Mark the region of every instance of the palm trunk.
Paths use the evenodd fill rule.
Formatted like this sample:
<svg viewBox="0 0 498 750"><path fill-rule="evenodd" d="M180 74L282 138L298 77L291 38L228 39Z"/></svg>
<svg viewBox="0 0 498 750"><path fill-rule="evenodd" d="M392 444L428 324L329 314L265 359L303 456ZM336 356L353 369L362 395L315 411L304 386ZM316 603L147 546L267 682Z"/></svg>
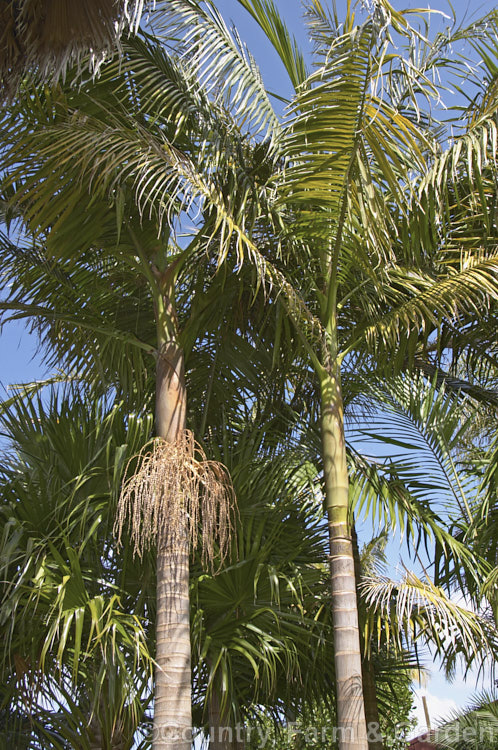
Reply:
<svg viewBox="0 0 498 750"><path fill-rule="evenodd" d="M321 418L325 489L325 501L328 520L330 551L331 586L335 660L337 705L337 737L340 750L368 750L362 684L362 671L353 549L348 513L348 501L349 487L344 433L342 392L338 363L332 361L322 372L320 381L321 389L322 411Z"/></svg>
<svg viewBox="0 0 498 750"><path fill-rule="evenodd" d="M377 695L374 666L370 658L364 657L362 664L362 672L365 712L368 735L368 744L369 750L384 750L384 744L380 729Z"/></svg>
<svg viewBox="0 0 498 750"><path fill-rule="evenodd" d="M364 638L360 629L360 644L362 652L362 678L363 684L364 706L366 720L368 744L369 750L383 750L384 746L382 735L380 733L380 726L374 666L371 659L366 652ZM352 533L353 550L355 569L355 575L357 587L357 599L359 612L361 613L359 598L358 586L361 576L361 565L358 542L354 522L351 529Z"/></svg>
<svg viewBox="0 0 498 750"><path fill-rule="evenodd" d="M210 736L209 743L209 750L244 750L245 746L245 742L241 733L237 728L230 727L227 720L222 712L220 699L218 690L213 686L209 699L208 707L209 723L209 732Z"/></svg>
<svg viewBox="0 0 498 750"><path fill-rule="evenodd" d="M219 694L217 689L213 687L210 694L208 703L209 725L209 750L231 750L232 743L230 738L224 730L225 724L222 718L221 704Z"/></svg>
<svg viewBox="0 0 498 750"><path fill-rule="evenodd" d="M158 541L157 560L157 580L156 671L153 740L153 750L190 750L192 732L189 603L189 550L187 520L186 518L183 539L175 549L169 549ZM172 442L182 436L186 425L186 393L183 352L177 341L176 332L176 321L171 299L165 293L156 311L158 331L158 353L156 375L156 435Z"/></svg>
<svg viewBox="0 0 498 750"><path fill-rule="evenodd" d="M189 546L185 542L184 549L172 551L163 549L158 551L157 570L156 682L155 687L153 750L191 750L191 681L190 658L189 597Z"/></svg>

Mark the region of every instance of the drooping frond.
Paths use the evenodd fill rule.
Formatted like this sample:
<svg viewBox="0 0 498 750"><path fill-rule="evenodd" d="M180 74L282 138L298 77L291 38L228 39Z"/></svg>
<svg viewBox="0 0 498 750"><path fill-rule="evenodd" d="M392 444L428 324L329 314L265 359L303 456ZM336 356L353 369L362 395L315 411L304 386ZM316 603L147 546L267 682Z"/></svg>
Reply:
<svg viewBox="0 0 498 750"><path fill-rule="evenodd" d="M472 412L471 404L467 405L467 418L462 418L463 411L466 407L464 400L420 376L400 376L381 382L367 382L366 389L370 399L376 403L375 416L371 418L367 415L351 425L352 436L357 440L366 441L377 458L372 461L381 465L385 454L384 471L391 480L399 483L430 512L430 507L444 509L446 513L462 516L470 520L476 492L474 475L461 472L459 452L464 442Z"/></svg>
<svg viewBox="0 0 498 750"><path fill-rule="evenodd" d="M72 91L25 98L13 118L4 120L5 150L3 156L4 167L9 170L9 181L18 180L15 198L32 231L40 232L50 227L59 244L66 231L74 238L70 225L77 226L81 242L95 243L95 224L77 215L92 206L92 215L99 211L100 222L106 218L105 200L115 205L121 224L124 218L123 193L132 193L141 215L157 222L158 236L164 224L173 224L181 212L190 213L190 220L198 221L201 213L207 208L203 241L222 263L228 253L235 252L239 264L249 255L264 278L265 260L251 238L256 217L269 212L267 183L275 161L266 144L253 145L234 128L230 116L210 102L194 78L165 54L144 44L129 42L122 68L113 64L103 71L102 80L93 88L89 86L79 93ZM30 127L37 118L47 122L43 132ZM137 88L128 86L129 77L137 67ZM14 123L20 116L25 126L22 137ZM103 199L99 208L95 203L97 195ZM68 146L63 152L60 147L62 142ZM258 185L255 191L253 181L256 176ZM81 191L75 201L75 188Z"/></svg>
<svg viewBox="0 0 498 750"><path fill-rule="evenodd" d="M470 107L468 113L471 124L483 118L486 114L496 110L498 99L498 10L494 9L485 20L485 33L476 33L470 38L470 42L481 57L481 63L477 71L480 95L475 107Z"/></svg>
<svg viewBox="0 0 498 750"><path fill-rule="evenodd" d="M392 285L383 287L388 299L387 311L382 314L382 305L378 304L379 310L378 319L365 327L356 329L353 341L356 346L362 337L371 349L379 351L386 348L396 352L395 362L398 366L405 361L413 360L418 347L423 346L430 334L446 323L456 328L463 327L472 316L481 316L493 307L498 299L498 246L482 252L463 253L450 265L440 267L440 274L428 274L413 268L395 266L384 270Z"/></svg>
<svg viewBox="0 0 498 750"><path fill-rule="evenodd" d="M351 503L355 512L377 520L380 525L396 529L411 551L416 555L422 550L434 564L434 578L438 580L460 577L462 570L473 587L480 585L489 566L481 567L480 551L457 531L470 522L483 499L483 482L465 458L465 449L478 409L469 399L444 389L436 380L426 381L423 377L406 375L378 381L365 377L363 399L368 400L368 406L363 416L358 411L349 426L352 473Z"/></svg>
<svg viewBox="0 0 498 750"><path fill-rule="evenodd" d="M45 363L50 368L62 369L68 378L77 378L101 393L113 388L127 400L144 399L155 368L153 353L155 349L155 334L152 303L145 281L124 263L105 255L97 248L82 256L76 265L71 259L55 259L42 247L30 247L20 240L15 244L0 232L0 257L5 270L0 280L3 299L0 303L0 321L25 320L39 337ZM111 214L111 226L116 222Z"/></svg>
<svg viewBox="0 0 498 750"><path fill-rule="evenodd" d="M352 511L360 517L364 516L399 533L401 538L406 541L409 551L423 549L432 557L436 548L439 563L457 563L478 578L479 574L476 567L476 554L463 542L455 538L447 527L447 519L435 501L432 486L418 481L418 468L421 462L406 460L405 462L376 460L350 450L351 480L350 499ZM416 477L414 486L402 472L410 472Z"/></svg>
<svg viewBox="0 0 498 750"><path fill-rule="evenodd" d="M464 206L475 215L482 215L488 232L493 223L494 217L487 217L486 206L484 199L495 187L495 183L498 160L498 130L495 118L495 114L498 104L498 98L486 113L470 126L468 131L454 140L448 148L435 160L431 168L421 181L419 189L419 196L426 201L425 206L431 205L434 210L441 211L432 220L454 220L459 208Z"/></svg>
<svg viewBox="0 0 498 750"><path fill-rule="evenodd" d="M360 587L370 608L371 627L375 626L376 617L382 616L382 631L401 648L404 633L413 639L433 646L436 652L444 656L449 670L460 653L465 660L468 667L474 660L481 663L496 653L498 633L494 623L451 599L428 579L422 580L412 572L407 571L403 580L397 582L383 576L365 577L361 583Z"/></svg>
<svg viewBox="0 0 498 750"><path fill-rule="evenodd" d="M137 32L144 8L148 0L72 0L3 0L0 10L0 98L14 94L22 76L30 72L43 79L53 81L64 76L67 69L76 62L87 64L92 72L96 72L108 53L113 53L119 45L120 37L126 29Z"/></svg>

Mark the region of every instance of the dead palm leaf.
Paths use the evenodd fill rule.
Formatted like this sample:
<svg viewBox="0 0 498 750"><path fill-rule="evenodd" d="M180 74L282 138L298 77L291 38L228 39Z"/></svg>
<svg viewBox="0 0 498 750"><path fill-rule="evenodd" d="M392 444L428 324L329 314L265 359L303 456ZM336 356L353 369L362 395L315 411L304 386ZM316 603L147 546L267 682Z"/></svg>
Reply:
<svg viewBox="0 0 498 750"><path fill-rule="evenodd" d="M88 63L91 71L96 72L108 53L114 51L124 30L137 31L145 4L144 0L57 0L0 0L0 28L4 28L0 35L0 98L9 97L15 92L22 76L27 72L33 72L46 80L53 80L62 76L70 65L81 62L83 58L89 55Z"/></svg>

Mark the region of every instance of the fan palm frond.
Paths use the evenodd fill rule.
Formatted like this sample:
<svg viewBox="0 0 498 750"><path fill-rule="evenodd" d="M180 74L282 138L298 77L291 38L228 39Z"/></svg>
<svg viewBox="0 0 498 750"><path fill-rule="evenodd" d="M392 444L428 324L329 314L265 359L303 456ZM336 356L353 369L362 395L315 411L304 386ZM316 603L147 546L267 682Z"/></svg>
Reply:
<svg viewBox="0 0 498 750"><path fill-rule="evenodd" d="M71 732L79 729L83 737L95 711L100 715L97 724L107 722L109 731L123 720L132 734L143 719L142 694L152 676L153 663L150 654L145 612L150 608L142 589L146 585L128 550L117 556L110 537L116 499L127 458L142 442L152 423L125 413L121 406L110 407L96 399L93 403L74 390L60 394L20 393L2 408L1 421L11 447L2 460L1 554L2 596L0 620L4 645L0 670L3 680L11 685L13 705L22 701L22 683L32 688L34 700L57 695L56 683L75 706ZM117 694L110 695L119 683ZM62 718L59 727L64 735Z"/></svg>
<svg viewBox="0 0 498 750"><path fill-rule="evenodd" d="M257 716L263 705L276 715L279 707L290 701L297 704L319 694L318 684L331 689L330 674L320 666L327 660L327 644L330 622L321 597L325 592L327 572L320 529L319 484L316 468L304 461L303 450L268 445L265 427L248 421L218 448L210 440L206 447L226 464L232 476L238 501L239 515L233 562L223 566L216 576L204 575L193 581L193 636L201 657L196 678L198 700L215 692L230 723Z"/></svg>

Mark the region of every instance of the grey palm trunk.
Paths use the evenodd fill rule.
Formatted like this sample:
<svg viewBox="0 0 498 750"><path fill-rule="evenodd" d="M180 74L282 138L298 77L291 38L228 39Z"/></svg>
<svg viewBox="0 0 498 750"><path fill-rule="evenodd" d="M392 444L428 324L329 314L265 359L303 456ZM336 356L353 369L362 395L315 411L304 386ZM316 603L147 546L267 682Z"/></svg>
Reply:
<svg viewBox="0 0 498 750"><path fill-rule="evenodd" d="M353 547L349 514L349 487L343 417L343 406L340 373L338 363L332 360L322 370L320 379L322 408L321 419L326 508L329 534L331 585L337 706L337 737L340 750L368 750L362 680L362 668Z"/></svg>
<svg viewBox="0 0 498 750"><path fill-rule="evenodd" d="M158 538L157 557L156 673L155 684L153 738L153 750L190 750L192 730L191 699L191 668L189 590L189 546L188 519L186 518L180 541L173 549L165 545ZM183 350L178 342L175 314L171 297L165 291L160 299L156 301L156 313L158 336L158 346L156 372L156 436L175 443L184 434L186 426L186 391Z"/></svg>
<svg viewBox="0 0 498 750"><path fill-rule="evenodd" d="M384 750L384 744L382 735L380 729L380 719L378 706L375 671L370 652L360 629L360 642L362 657L362 676L363 686L364 706L367 729L368 746L370 750ZM360 623L362 622L362 612L360 604L360 598L358 585L361 578L361 561L357 535L353 519L351 526L356 583L357 585L357 599Z"/></svg>
<svg viewBox="0 0 498 750"><path fill-rule="evenodd" d="M232 727L227 719L227 711L223 709L219 691L214 685L209 698L208 705L209 733L210 737L209 742L209 750L244 750L245 746L245 742L241 727Z"/></svg>

